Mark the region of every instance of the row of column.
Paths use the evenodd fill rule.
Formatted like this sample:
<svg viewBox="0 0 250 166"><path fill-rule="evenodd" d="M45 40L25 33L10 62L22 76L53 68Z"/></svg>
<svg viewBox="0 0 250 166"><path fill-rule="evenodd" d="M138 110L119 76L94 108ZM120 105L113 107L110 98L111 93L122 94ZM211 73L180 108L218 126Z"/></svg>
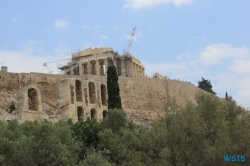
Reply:
<svg viewBox="0 0 250 166"><path fill-rule="evenodd" d="M145 69L143 67L134 62L133 61L131 67L132 65L132 75L135 77L139 77L144 78L145 74L144 75Z"/></svg>
<svg viewBox="0 0 250 166"><path fill-rule="evenodd" d="M102 76L106 75L107 69L108 71L108 66L113 65L116 67L118 75L130 77L139 77L143 78L145 74L144 75L145 70L142 66L136 63L131 60L126 60L126 63L124 59L124 58L117 59L116 58L114 62L111 58L108 59L94 60L87 63L79 64L80 65L76 68L72 68L70 74L73 75L80 75L90 74L95 75Z"/></svg>

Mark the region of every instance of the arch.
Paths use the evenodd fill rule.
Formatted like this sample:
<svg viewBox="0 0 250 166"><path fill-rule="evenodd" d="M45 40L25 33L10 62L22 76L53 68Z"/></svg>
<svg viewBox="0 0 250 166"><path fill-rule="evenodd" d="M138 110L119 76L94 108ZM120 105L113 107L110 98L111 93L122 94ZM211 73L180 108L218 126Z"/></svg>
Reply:
<svg viewBox="0 0 250 166"><path fill-rule="evenodd" d="M83 121L84 116L84 112L82 107L80 106L78 106L77 109L77 117L79 122L81 118Z"/></svg>
<svg viewBox="0 0 250 166"><path fill-rule="evenodd" d="M90 103L94 104L96 100L95 93L95 84L93 82L89 82L89 97Z"/></svg>
<svg viewBox="0 0 250 166"><path fill-rule="evenodd" d="M103 84L101 84L101 97L102 105L106 106L107 104L106 91L106 86Z"/></svg>
<svg viewBox="0 0 250 166"><path fill-rule="evenodd" d="M103 119L107 117L108 115L108 113L105 109L103 112Z"/></svg>
<svg viewBox="0 0 250 166"><path fill-rule="evenodd" d="M28 91L28 109L34 111L38 111L39 109L38 93L36 89L34 88L29 88Z"/></svg>
<svg viewBox="0 0 250 166"><path fill-rule="evenodd" d="M95 109L93 107L90 111L90 115L91 119L96 119L97 114Z"/></svg>
<svg viewBox="0 0 250 166"><path fill-rule="evenodd" d="M77 80L75 82L75 89L76 97L76 101L81 102L83 102L82 93L82 85L81 81Z"/></svg>

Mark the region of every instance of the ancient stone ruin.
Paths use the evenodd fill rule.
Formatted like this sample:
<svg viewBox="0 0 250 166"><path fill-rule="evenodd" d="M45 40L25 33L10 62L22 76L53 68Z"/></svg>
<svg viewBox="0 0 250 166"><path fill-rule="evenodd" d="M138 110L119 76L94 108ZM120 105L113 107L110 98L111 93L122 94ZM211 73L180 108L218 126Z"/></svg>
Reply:
<svg viewBox="0 0 250 166"><path fill-rule="evenodd" d="M99 48L91 49L93 48L88 48L88 49L78 52L72 55L72 61L70 62L66 65L61 66L59 69L60 69L65 73L63 74L72 75L78 75L80 76L88 74L100 76L105 76L109 65L114 65L117 69L118 76L135 77L145 78L145 67L141 64L139 60L134 57L130 54L120 55L116 52L114 52L112 48Z"/></svg>
<svg viewBox="0 0 250 166"><path fill-rule="evenodd" d="M88 117L92 119L96 119L98 122L100 121L107 116L107 94L106 85L105 83L95 82L96 81L89 79L89 80L70 78L71 79L68 78L61 81L60 80L59 87L59 103L60 109L61 109L59 114L61 115L60 119L65 119L70 118L74 121L77 121L81 119L84 120Z"/></svg>
<svg viewBox="0 0 250 166"><path fill-rule="evenodd" d="M42 111L42 106L41 95L40 91L37 87L37 86L33 84L29 84L23 88L17 93L16 110L17 116L19 121L23 122L27 120L32 121L38 120L37 121L49 120L49 116L46 113Z"/></svg>
<svg viewBox="0 0 250 166"><path fill-rule="evenodd" d="M107 87L107 78L106 74L108 66L113 65L117 68L118 73L121 99L123 108L127 114L127 118L139 124L143 123L147 123L164 115L165 111L166 101L169 99L175 98L178 105L183 106L189 102L196 103L195 96L198 92L204 92L194 85L186 81L172 80L157 73L149 79L144 73L145 67L135 58L129 54L119 55L110 48L97 48L93 49L89 48L80 52L73 54L71 60L67 65L59 66L63 74L27 73L13 73L5 71L0 71L0 120L8 121L12 119L18 119L21 123L26 120L35 121L33 120L42 121L46 120L54 122L70 118L75 122L81 119L86 120L86 118L94 118L99 122L108 115L107 100L108 102ZM7 108L12 104L12 100L15 104L16 110L11 112ZM16 99L12 96L17 93Z"/></svg>

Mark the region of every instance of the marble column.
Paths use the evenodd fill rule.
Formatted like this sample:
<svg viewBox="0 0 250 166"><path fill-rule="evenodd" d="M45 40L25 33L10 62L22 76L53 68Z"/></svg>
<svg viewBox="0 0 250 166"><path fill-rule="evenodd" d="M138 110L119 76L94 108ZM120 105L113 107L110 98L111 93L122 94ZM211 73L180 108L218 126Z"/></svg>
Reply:
<svg viewBox="0 0 250 166"><path fill-rule="evenodd" d="M143 76L142 71L142 67L140 65L140 73L141 79Z"/></svg>
<svg viewBox="0 0 250 166"><path fill-rule="evenodd" d="M108 59L105 59L105 70L104 74L107 75L108 67Z"/></svg>
<svg viewBox="0 0 250 166"><path fill-rule="evenodd" d="M137 72L136 67L136 63L133 63L134 69L134 77L138 76L137 75L136 70Z"/></svg>
<svg viewBox="0 0 250 166"><path fill-rule="evenodd" d="M90 62L89 61L87 65L88 73L88 74L92 74L92 63Z"/></svg>
<svg viewBox="0 0 250 166"><path fill-rule="evenodd" d="M99 60L100 68L100 75L103 76L105 75L104 69L105 71L104 67L104 63L105 65L104 60Z"/></svg>
<svg viewBox="0 0 250 166"><path fill-rule="evenodd" d="M117 63L117 59L115 58L111 59L113 60L113 64L116 68L116 69L118 73Z"/></svg>
<svg viewBox="0 0 250 166"><path fill-rule="evenodd" d="M70 72L71 73L69 74L74 75L74 69L71 65Z"/></svg>
<svg viewBox="0 0 250 166"><path fill-rule="evenodd" d="M133 62L132 60L128 63L130 63L129 67L130 65L130 70L129 77L132 77L133 75Z"/></svg>
<svg viewBox="0 0 250 166"><path fill-rule="evenodd" d="M96 60L95 62L95 66L96 72L95 70L95 75L100 76L100 64L99 60Z"/></svg>
<svg viewBox="0 0 250 166"><path fill-rule="evenodd" d="M124 58L121 58L121 72L122 76L126 76L126 73L125 62Z"/></svg>
<svg viewBox="0 0 250 166"><path fill-rule="evenodd" d="M79 76L82 76L83 74L83 68L82 63L79 63Z"/></svg>
<svg viewBox="0 0 250 166"><path fill-rule="evenodd" d="M88 63L85 63L83 67L84 69L84 70L83 74L88 74Z"/></svg>

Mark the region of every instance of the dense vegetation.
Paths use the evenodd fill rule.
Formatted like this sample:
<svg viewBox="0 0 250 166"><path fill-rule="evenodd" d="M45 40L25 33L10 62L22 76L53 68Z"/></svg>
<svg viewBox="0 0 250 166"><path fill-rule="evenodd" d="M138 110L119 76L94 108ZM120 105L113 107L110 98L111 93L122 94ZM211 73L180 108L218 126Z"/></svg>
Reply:
<svg viewBox="0 0 250 166"><path fill-rule="evenodd" d="M53 124L49 122L27 122L20 124L16 121L4 122L0 122L0 165L18 166L23 165L27 166L32 165L78 165L83 166L92 165L97 166L102 165L106 166L115 165L198 165L229 165L229 163L224 162L223 155L245 155L246 158L245 165L249 165L250 151L250 135L249 131L250 127L250 118L249 113L237 105L236 103L230 96L224 100L219 100L215 95L199 94L196 98L198 105L188 104L183 108L178 107L173 99L166 104L166 117L152 123L149 129L139 126L127 121L125 112L117 109L109 110L109 116L103 120L100 124L93 120L80 121L75 124L70 120Z"/></svg>

